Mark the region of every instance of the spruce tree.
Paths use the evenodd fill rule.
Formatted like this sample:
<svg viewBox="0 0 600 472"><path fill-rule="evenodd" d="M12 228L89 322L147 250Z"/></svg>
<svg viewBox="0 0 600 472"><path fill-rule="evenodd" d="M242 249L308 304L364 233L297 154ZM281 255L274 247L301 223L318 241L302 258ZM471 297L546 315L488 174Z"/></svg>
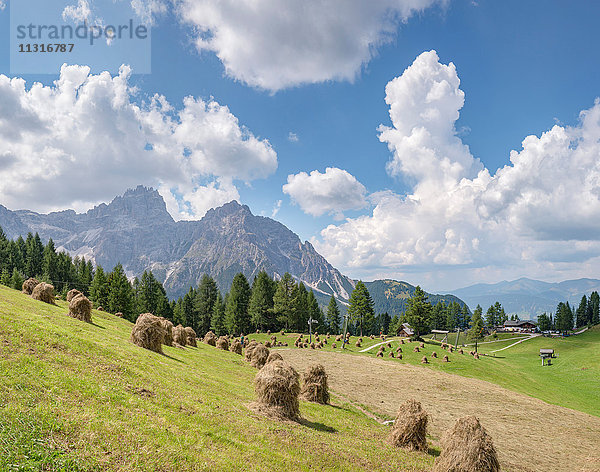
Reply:
<svg viewBox="0 0 600 472"><path fill-rule="evenodd" d="M479 304L473 313L470 325L471 327L468 333L468 338L473 341L476 341L485 338L484 327L484 323L482 315L482 309Z"/></svg>
<svg viewBox="0 0 600 472"><path fill-rule="evenodd" d="M313 291L311 289L307 294L307 301L308 317L316 321L316 326L313 326L313 332L325 332L326 328L324 321L323 314L319 306L316 298Z"/></svg>
<svg viewBox="0 0 600 472"><path fill-rule="evenodd" d="M7 268L6 267L2 269L2 272L0 276L0 284L11 287L11 279L10 274Z"/></svg>
<svg viewBox="0 0 600 472"><path fill-rule="evenodd" d="M420 286L417 286L412 296L407 301L408 307L404 316L405 321L410 325L414 332L415 338L419 339L421 335L425 333L429 325L432 311L432 307L425 293Z"/></svg>
<svg viewBox="0 0 600 472"><path fill-rule="evenodd" d="M340 334L340 325L341 321L340 316L340 312L336 301L334 296L332 295L329 302L326 315L327 325L332 334Z"/></svg>
<svg viewBox="0 0 600 472"><path fill-rule="evenodd" d="M440 301L433 307L432 312L430 324L430 328L433 329L442 330L446 329L448 318L448 311L449 311L444 303Z"/></svg>
<svg viewBox="0 0 600 472"><path fill-rule="evenodd" d="M233 280L229 294L225 311L225 325L230 335L231 334L249 333L251 324L248 312L248 307L251 294L250 286L246 278L242 273L238 273Z"/></svg>
<svg viewBox="0 0 600 472"><path fill-rule="evenodd" d="M364 336L364 333L373 334L372 331L375 317L374 310L374 304L366 287L362 281L358 281L350 297L348 310L348 314L359 330L360 336Z"/></svg>
<svg viewBox="0 0 600 472"><path fill-rule="evenodd" d="M213 306L213 312L211 320L211 329L217 336L221 336L227 334L225 323L225 307L223 299L219 291L217 294L217 298Z"/></svg>
<svg viewBox="0 0 600 472"><path fill-rule="evenodd" d="M590 296L590 304L592 308L592 312L591 323L595 325L600 323L600 297L597 291L593 291Z"/></svg>
<svg viewBox="0 0 600 472"><path fill-rule="evenodd" d="M108 279L102 267L98 266L96 270L95 274L90 287L90 299L93 301L96 308L100 306L104 307L108 307L108 298L109 292Z"/></svg>
<svg viewBox="0 0 600 472"><path fill-rule="evenodd" d="M291 275L287 271L279 282L278 280L273 300L274 304L273 310L277 318L277 321L288 331L294 326L295 318L294 294L295 290L295 283Z"/></svg>
<svg viewBox="0 0 600 472"><path fill-rule="evenodd" d="M275 284L265 271L261 271L255 278L252 287L252 294L250 300L248 309L253 327L262 331L271 330L275 330L276 326L274 322L273 315Z"/></svg>
<svg viewBox="0 0 600 472"><path fill-rule="evenodd" d="M134 316L135 306L133 289L127 277L121 264L118 263L108 277L108 311L112 313L122 312L125 318L134 323L136 316Z"/></svg>
<svg viewBox="0 0 600 472"><path fill-rule="evenodd" d="M13 272L11 278L10 285L13 288L17 290L22 290L24 279L20 272L15 268L14 267Z"/></svg>
<svg viewBox="0 0 600 472"><path fill-rule="evenodd" d="M204 274L196 291L195 306L198 316L198 326L194 328L200 336L204 336L210 329L214 306L217 300L218 294L218 290L217 285L214 279L208 275Z"/></svg>
<svg viewBox="0 0 600 472"><path fill-rule="evenodd" d="M576 318L575 325L577 328L581 328L587 324L587 298L584 294L577 309L575 314Z"/></svg>
<svg viewBox="0 0 600 472"><path fill-rule="evenodd" d="M291 328L298 332L305 332L308 328L308 322L310 314L309 312L308 297L308 293L303 282L299 282L294 288L292 293L293 307L293 320Z"/></svg>

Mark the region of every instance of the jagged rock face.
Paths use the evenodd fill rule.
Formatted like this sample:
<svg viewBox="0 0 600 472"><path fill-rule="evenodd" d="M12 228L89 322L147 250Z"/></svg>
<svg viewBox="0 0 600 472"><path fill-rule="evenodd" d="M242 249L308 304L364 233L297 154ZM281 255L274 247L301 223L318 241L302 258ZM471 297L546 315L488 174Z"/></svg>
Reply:
<svg viewBox="0 0 600 472"><path fill-rule="evenodd" d="M159 280L164 281L168 293L171 297L182 295L192 286L196 286L204 273L213 276L222 290L227 291L235 274L241 270L251 282L257 273L264 269L272 276L281 276L287 271L323 296L333 294L344 300L348 299L355 283L330 265L308 242L302 243L297 235L280 223L272 219L253 215L248 207L232 202L210 211L199 221L175 222L166 210L165 202L156 190L140 186L114 199L109 205L102 204L81 215L69 210L43 215L28 211L11 212L0 206L0 224L11 238L29 232L38 232L44 241L52 237L58 249L63 248L75 256L82 255L109 270L120 261L129 275L139 275L146 269L151 269Z"/></svg>

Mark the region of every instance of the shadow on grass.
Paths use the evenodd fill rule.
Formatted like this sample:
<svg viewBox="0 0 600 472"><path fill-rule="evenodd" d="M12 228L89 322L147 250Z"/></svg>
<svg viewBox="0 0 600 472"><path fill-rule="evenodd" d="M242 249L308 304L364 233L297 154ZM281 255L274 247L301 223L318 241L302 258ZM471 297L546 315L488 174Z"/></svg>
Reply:
<svg viewBox="0 0 600 472"><path fill-rule="evenodd" d="M182 364L184 364L186 363L177 358L171 356L163 352L162 355L164 357Z"/></svg>
<svg viewBox="0 0 600 472"><path fill-rule="evenodd" d="M92 321L92 322L88 323L97 328L99 328L104 330L108 329L105 327L97 324Z"/></svg>
<svg viewBox="0 0 600 472"><path fill-rule="evenodd" d="M432 447L428 447L427 454L433 456L433 457L437 457L440 455L440 451L437 449Z"/></svg>
<svg viewBox="0 0 600 472"><path fill-rule="evenodd" d="M316 422L312 422L306 419L302 418L297 422L302 425L315 430L323 432L333 433L337 433L336 429L321 423Z"/></svg>

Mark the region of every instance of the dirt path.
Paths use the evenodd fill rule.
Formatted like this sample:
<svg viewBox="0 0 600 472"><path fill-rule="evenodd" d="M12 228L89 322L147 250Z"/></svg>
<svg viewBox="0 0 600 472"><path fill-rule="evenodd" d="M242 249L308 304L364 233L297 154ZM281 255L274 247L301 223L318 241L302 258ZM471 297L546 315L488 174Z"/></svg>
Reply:
<svg viewBox="0 0 600 472"><path fill-rule="evenodd" d="M525 341L541 336L542 335L537 334L535 334L528 337L522 339L502 348L492 351L490 352L494 353L502 351L508 349Z"/></svg>
<svg viewBox="0 0 600 472"><path fill-rule="evenodd" d="M363 406L379 415L395 416L399 404L411 397L421 402L430 415L430 432L436 444L443 432L452 426L458 418L471 414L477 415L494 440L504 471L535 472L543 471L564 472L600 472L600 452L597 445L600 434L600 418L565 408L548 404L540 400L507 390L487 382L458 376L398 362L367 357L307 350L287 350L280 353L301 372L309 365L317 362L323 364L327 370L332 391L337 392L352 402Z"/></svg>

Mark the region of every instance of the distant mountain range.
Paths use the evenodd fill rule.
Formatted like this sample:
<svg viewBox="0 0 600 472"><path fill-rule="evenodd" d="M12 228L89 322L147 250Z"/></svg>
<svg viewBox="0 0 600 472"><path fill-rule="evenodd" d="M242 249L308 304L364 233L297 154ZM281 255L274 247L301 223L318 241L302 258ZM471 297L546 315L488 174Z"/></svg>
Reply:
<svg viewBox="0 0 600 472"><path fill-rule="evenodd" d="M0 225L11 239L37 231L43 240L53 239L58 250L67 250L73 256L83 256L108 270L121 262L129 276L139 275L149 268L164 285L170 298L175 298L186 293L191 286L196 286L205 272L213 277L223 292L227 291L235 274L242 271L251 282L259 270L266 270L271 277L280 277L287 271L314 291L320 304L326 306L332 294L339 299L344 309L356 282L338 271L307 242L302 242L297 235L282 224L270 218L253 215L248 207L233 201L208 212L201 220L175 222L167 211L164 200L156 190L140 186L117 197L109 204L102 204L83 214L68 210L43 215L27 210L11 211L0 205ZM413 293L415 287L405 282L382 280L367 283L378 312L386 311L392 315L404 312L406 299ZM451 295L430 295L430 301L462 301Z"/></svg>
<svg viewBox="0 0 600 472"><path fill-rule="evenodd" d="M570 304L578 305L583 295L588 295L593 291L600 291L600 280L585 278L574 280L569 280L557 283L551 283L524 278L512 281L505 281L494 284L478 284L452 291L452 293L466 302L472 310L479 304L486 311L489 306L498 301L502 304L508 314L517 314L524 319L536 319L538 315L544 312L554 313L559 302L569 301Z"/></svg>

